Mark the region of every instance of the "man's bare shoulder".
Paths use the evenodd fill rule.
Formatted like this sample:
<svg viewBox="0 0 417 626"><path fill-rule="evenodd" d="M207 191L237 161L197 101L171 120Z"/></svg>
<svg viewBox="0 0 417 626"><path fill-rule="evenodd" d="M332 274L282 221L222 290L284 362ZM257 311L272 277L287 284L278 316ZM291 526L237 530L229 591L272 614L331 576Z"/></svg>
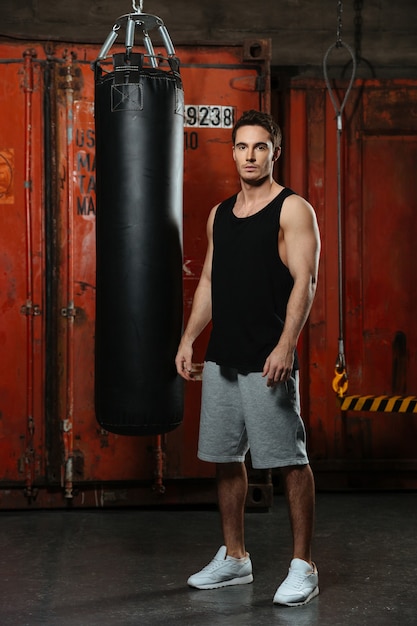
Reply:
<svg viewBox="0 0 417 626"><path fill-rule="evenodd" d="M209 213L208 220L209 222L213 222L218 209L221 203L218 203L212 207Z"/></svg>
<svg viewBox="0 0 417 626"><path fill-rule="evenodd" d="M207 234L209 241L212 237L213 233L213 226L215 217L217 210L221 203L219 203L212 207L210 211L207 221L206 226Z"/></svg>
<svg viewBox="0 0 417 626"><path fill-rule="evenodd" d="M316 214L314 209L310 203L304 198L296 194L292 194L286 198L283 203L281 213L281 226L289 225L293 223L302 222L316 222Z"/></svg>

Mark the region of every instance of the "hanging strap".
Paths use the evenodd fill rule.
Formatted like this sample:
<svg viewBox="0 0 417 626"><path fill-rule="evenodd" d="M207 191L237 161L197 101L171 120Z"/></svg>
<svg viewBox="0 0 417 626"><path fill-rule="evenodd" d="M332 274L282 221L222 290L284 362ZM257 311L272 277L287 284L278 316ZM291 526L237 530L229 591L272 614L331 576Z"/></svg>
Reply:
<svg viewBox="0 0 417 626"><path fill-rule="evenodd" d="M343 289L343 253L342 220L342 194L341 171L341 138L343 127L343 112L355 79L356 71L356 60L355 55L351 47L347 44L343 42L341 37L343 4L338 0L338 24L337 29L336 42L329 47L324 56L323 63L323 69L326 85L336 116L337 146L337 199L338 221L338 284L339 306L339 326L338 355L335 366L335 376L332 383L332 387L339 397L343 397L347 390L348 386L348 379L344 347L344 312ZM352 71L350 81L341 104L338 101L329 79L328 74L328 59L333 50L341 48L346 49L350 54L352 61Z"/></svg>

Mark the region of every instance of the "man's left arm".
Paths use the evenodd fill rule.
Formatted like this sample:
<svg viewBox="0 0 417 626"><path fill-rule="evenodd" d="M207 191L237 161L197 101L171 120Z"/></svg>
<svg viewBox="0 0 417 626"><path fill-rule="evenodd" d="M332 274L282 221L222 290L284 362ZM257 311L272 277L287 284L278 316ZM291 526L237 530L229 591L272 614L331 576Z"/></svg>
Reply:
<svg viewBox="0 0 417 626"><path fill-rule="evenodd" d="M316 216L312 207L306 200L294 194L285 200L281 212L279 250L281 258L288 268L294 281L293 288L287 305L286 318L282 334L277 345L266 360L262 375L267 378L267 385L272 386L277 383L286 381L291 375L294 362L294 352L296 348L299 336L309 315L316 290L320 249L320 239Z"/></svg>

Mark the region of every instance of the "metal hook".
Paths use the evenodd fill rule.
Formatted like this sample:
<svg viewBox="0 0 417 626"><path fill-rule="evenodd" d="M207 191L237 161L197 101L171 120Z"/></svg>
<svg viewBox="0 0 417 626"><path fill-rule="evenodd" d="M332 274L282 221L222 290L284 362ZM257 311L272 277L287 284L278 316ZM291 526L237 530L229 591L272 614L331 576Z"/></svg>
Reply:
<svg viewBox="0 0 417 626"><path fill-rule="evenodd" d="M332 382L332 387L334 391L339 397L339 398L343 398L348 388L348 378L345 370L339 372L336 367L335 372L335 376Z"/></svg>

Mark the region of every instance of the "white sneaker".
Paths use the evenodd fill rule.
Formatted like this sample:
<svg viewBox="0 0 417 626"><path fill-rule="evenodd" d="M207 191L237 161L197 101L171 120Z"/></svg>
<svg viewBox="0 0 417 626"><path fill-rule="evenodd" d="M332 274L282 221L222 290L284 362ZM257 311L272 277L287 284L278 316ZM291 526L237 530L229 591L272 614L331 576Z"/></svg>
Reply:
<svg viewBox="0 0 417 626"><path fill-rule="evenodd" d="M319 594L318 579L318 572L315 565L312 566L305 561L295 558L291 562L288 574L286 578L276 591L273 601L276 604L281 604L287 606L300 606L305 604Z"/></svg>
<svg viewBox="0 0 417 626"><path fill-rule="evenodd" d="M226 546L221 546L212 561L199 572L190 576L187 582L189 586L201 589L213 589L231 585L235 585L251 583L253 580L251 561L248 554L240 560L227 555L227 550Z"/></svg>

